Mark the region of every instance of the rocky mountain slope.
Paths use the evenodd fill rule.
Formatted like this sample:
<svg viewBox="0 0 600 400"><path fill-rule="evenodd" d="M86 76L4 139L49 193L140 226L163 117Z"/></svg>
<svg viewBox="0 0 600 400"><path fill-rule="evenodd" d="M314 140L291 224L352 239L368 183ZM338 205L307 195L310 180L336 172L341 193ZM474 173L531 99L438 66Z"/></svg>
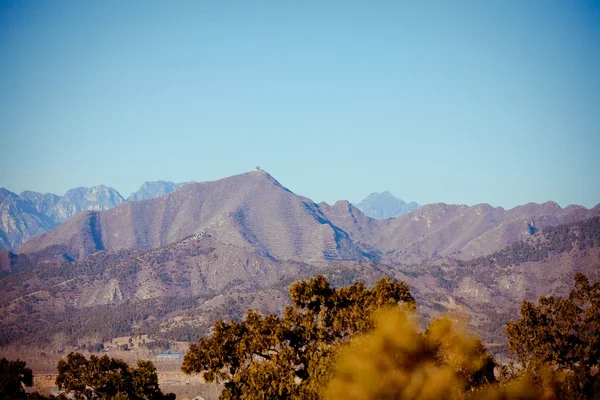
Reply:
<svg viewBox="0 0 600 400"><path fill-rule="evenodd" d="M395 197L388 191L380 193L373 193L368 196L359 203L354 205L363 212L367 216L379 220L398 217L399 216L416 210L421 206L415 202L407 203L403 200Z"/></svg>
<svg viewBox="0 0 600 400"><path fill-rule="evenodd" d="M115 189L102 185L89 188L82 187L69 190L62 197L49 193L44 194L32 191L25 191L18 195L0 187L0 249L18 249L26 241L59 225L74 215L84 211L100 211L109 209L126 201ZM144 200L161 196L174 190L183 185L170 182L158 181L144 183L140 189L129 196L128 201Z"/></svg>
<svg viewBox="0 0 600 400"><path fill-rule="evenodd" d="M374 220L367 217L355 207L346 201L340 201L332 206L322 205L321 210L330 221L348 234L351 240L371 254L372 258L391 265L418 263L425 260L447 256L463 259L469 259L494 252L514 242L528 238L539 229L589 218L600 215L600 204L590 210L580 206L573 206L563 209L553 202L538 204L532 203L506 210L501 207L494 208L486 204L482 204L474 206L452 205L441 203L426 205L415 211L393 219L381 220Z"/></svg>
<svg viewBox="0 0 600 400"><path fill-rule="evenodd" d="M53 230L30 240L19 249L20 253L37 252L51 246L66 246L68 257L79 258L100 250L114 251L128 249L148 250L173 243L195 233L208 233L224 243L250 249L264 255L283 260L295 260L314 264L339 259L361 259L366 256L349 238L347 233L331 223L321 212L318 206L308 199L295 195L264 171L254 171L211 182L189 184L165 196L141 202L129 202L106 211L81 213Z"/></svg>
<svg viewBox="0 0 600 400"><path fill-rule="evenodd" d="M593 282L600 282L600 218L596 217L582 221L546 228L529 239L515 243L495 253L467 261L448 258L434 262L428 262L416 267L404 269L405 273L412 275L408 281L416 288L424 298L422 302L424 306L428 299L438 299L431 306L453 311L468 316L470 324L484 339L489 348L496 353L506 354L504 329L507 321L518 317L519 307L522 300L536 301L542 296L567 296L573 287L573 278L577 272L583 273Z"/></svg>
<svg viewBox="0 0 600 400"><path fill-rule="evenodd" d="M407 281L419 305L419 312L427 318L446 311L468 315L472 326L483 338L492 351L500 355L505 353L504 326L507 320L518 316L518 304L524 299L535 300L542 295L567 295L575 272L583 272L593 281L600 280L600 217L591 219L544 229L525 240L514 243L492 254L466 261L446 257L417 264L392 266L367 260L358 262L339 260L317 266L295 261L277 260L256 250L224 243L208 234L193 235L172 244L145 252L137 250L100 251L79 261L49 259L32 254L13 254L6 251L0 254L0 320L0 345L14 342L51 343L54 337L70 331L71 339L81 343L99 336L105 339L139 332L148 333L157 338L191 340L206 332L215 320L224 317L239 318L249 307L264 312L281 312L288 301L287 286L293 281L323 273L338 287L359 280L372 283L384 275Z"/></svg>
<svg viewBox="0 0 600 400"><path fill-rule="evenodd" d="M51 218L44 213L39 211L32 202L2 188L0 188L0 248L17 248L28 239L35 236L48 231L58 225Z"/></svg>
<svg viewBox="0 0 600 400"><path fill-rule="evenodd" d="M301 276L312 276L318 269L307 264L291 261L279 261L250 250L222 243L208 235L194 235L173 244L144 253L133 250L97 253L81 261L72 262L57 260L38 263L28 255L0 256L0 270L5 271L0 283L2 289L0 296L0 345L19 338L24 331L35 332L35 341L46 340L66 326L72 326L77 335L84 336L96 330L104 331L106 335L130 333L134 322L148 329L159 329L174 311L186 314L195 322L195 314L189 310L196 307L205 310L219 303L218 299L224 293L239 293L255 292L272 287L283 287ZM121 322L130 318L127 311L135 303L136 312L147 312L136 321ZM102 326L96 325L98 312L106 318ZM114 317L106 317L106 307L111 307ZM170 323L171 328L162 331L171 331L181 324ZM58 323L48 326L45 322L49 318ZM213 299L210 304L201 308L208 299ZM205 314L200 320L209 321ZM27 310L33 312L25 318Z"/></svg>

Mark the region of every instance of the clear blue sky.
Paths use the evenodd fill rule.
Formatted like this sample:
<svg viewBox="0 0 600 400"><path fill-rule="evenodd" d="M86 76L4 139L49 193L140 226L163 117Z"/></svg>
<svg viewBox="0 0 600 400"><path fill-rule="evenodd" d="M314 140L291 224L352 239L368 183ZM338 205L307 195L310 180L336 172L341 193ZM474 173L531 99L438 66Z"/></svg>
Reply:
<svg viewBox="0 0 600 400"><path fill-rule="evenodd" d="M474 204L482 202L508 207L528 202L557 201L562 207L574 202L590 207L600 202L600 1L391 1L387 2L317 1L21 1L0 2L0 185L18 193L25 189L62 194L71 187L104 184L117 188L125 197L147 180L199 181L213 180L254 169L259 164L292 191L318 201L359 200L374 191L388 190L407 201Z"/></svg>

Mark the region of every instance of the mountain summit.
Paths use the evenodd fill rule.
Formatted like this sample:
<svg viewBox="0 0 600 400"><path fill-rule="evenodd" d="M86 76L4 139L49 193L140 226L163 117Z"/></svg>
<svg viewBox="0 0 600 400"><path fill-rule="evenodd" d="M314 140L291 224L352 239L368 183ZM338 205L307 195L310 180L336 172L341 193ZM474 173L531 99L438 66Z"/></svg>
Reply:
<svg viewBox="0 0 600 400"><path fill-rule="evenodd" d="M393 218L416 210L421 206L414 202L406 203L405 201L394 196L389 191L385 191L381 193L373 193L357 204L354 205L366 215L372 218L380 220L384 219Z"/></svg>

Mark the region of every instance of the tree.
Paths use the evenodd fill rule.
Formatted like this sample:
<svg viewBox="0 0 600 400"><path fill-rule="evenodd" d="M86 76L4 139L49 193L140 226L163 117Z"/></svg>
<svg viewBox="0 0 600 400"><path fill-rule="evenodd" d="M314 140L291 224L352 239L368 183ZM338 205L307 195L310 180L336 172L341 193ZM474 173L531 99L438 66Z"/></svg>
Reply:
<svg viewBox="0 0 600 400"><path fill-rule="evenodd" d="M154 364L150 361L138 360L136 369L132 369L132 395L130 395L130 399L175 399L175 395L171 393L167 395L163 395L159 387L158 378Z"/></svg>
<svg viewBox="0 0 600 400"><path fill-rule="evenodd" d="M131 368L127 363L120 359L110 358L106 355L102 357L91 355L89 360L80 353L69 353L66 360L60 360L57 367L58 373L56 383L59 388L73 394L76 399L124 398L132 400L148 400L175 399L175 395L171 394L164 395L159 388L156 369L152 362L139 360L136 368Z"/></svg>
<svg viewBox="0 0 600 400"><path fill-rule="evenodd" d="M506 330L509 341L509 351L517 356L518 360L535 379L540 380L545 366L562 372L565 376L561 388L562 392L561 397L567 399L600 399L600 373L597 372L600 367L600 282L591 284L585 275L578 273L575 277L575 285L568 298L552 297L540 297L538 306L525 300L520 307L521 319L515 322L509 321Z"/></svg>
<svg viewBox="0 0 600 400"><path fill-rule="evenodd" d="M33 375L31 369L27 368L25 362L20 360L10 361L3 357L0 361L0 398L9 400L16 399L23 399L27 397L27 394L24 389L24 386L32 387L33 381Z"/></svg>
<svg viewBox="0 0 600 400"><path fill-rule="evenodd" d="M390 309L378 315L376 327L372 332L351 340L347 345L342 346L335 367L335 373L323 394L326 400L390 400L411 399L415 400L436 399L465 399L469 393L472 398L487 398L479 396L479 390L495 383L494 371L495 363L478 339L447 318L440 318L432 321L425 332L420 332L415 316L398 309Z"/></svg>
<svg viewBox="0 0 600 400"><path fill-rule="evenodd" d="M320 387L328 380L336 348L356 334L367 332L373 328L372 316L380 307L397 307L400 303L410 310L415 310L415 302L406 283L383 278L370 290L361 282L339 289L332 288L326 278L320 275L310 280L297 282L291 286L290 293L293 305L287 307L282 319L274 315L263 316L250 310L242 322L216 321L211 338L201 338L197 344L191 344L183 362L182 370L187 373L202 373L206 381L224 381L225 388L220 399L265 399L276 398L299 399L318 399Z"/></svg>

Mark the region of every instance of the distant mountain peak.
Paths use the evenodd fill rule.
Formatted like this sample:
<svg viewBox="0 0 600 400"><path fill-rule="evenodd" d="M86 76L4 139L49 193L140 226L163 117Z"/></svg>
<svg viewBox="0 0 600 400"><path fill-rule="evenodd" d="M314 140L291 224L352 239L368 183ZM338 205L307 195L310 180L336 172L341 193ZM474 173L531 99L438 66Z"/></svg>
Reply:
<svg viewBox="0 0 600 400"><path fill-rule="evenodd" d="M567 205L564 209L569 209L584 208L582 205L576 204L571 204Z"/></svg>
<svg viewBox="0 0 600 400"><path fill-rule="evenodd" d="M386 190L387 191L379 192L374 192L369 195L365 200L369 199L386 198L392 198L404 202L403 200L395 197L391 192Z"/></svg>
<svg viewBox="0 0 600 400"><path fill-rule="evenodd" d="M257 170L254 170L236 175L229 177L224 178L218 181L225 180L229 180L230 178L245 179L245 178L252 179L257 182L263 182L271 184L281 188L288 192L293 193L292 191L285 187L275 178L265 170L261 169Z"/></svg>
<svg viewBox="0 0 600 400"><path fill-rule="evenodd" d="M127 199L127 201L137 201L146 200L162 196L167 194L173 191L186 184L187 183L176 183L169 181L157 180L159 181L147 181L142 184L139 190L131 194Z"/></svg>
<svg viewBox="0 0 600 400"><path fill-rule="evenodd" d="M18 195L0 187L0 222L4 221L7 223L0 223L0 248L17 249L27 240L50 230L64 222L71 217L83 211L104 211L128 201L144 200L162 196L190 182L176 183L165 181L158 181L154 182L145 182L140 189L126 200L116 189L102 184L90 187L78 187L70 189L62 196L49 193L42 194L38 192L27 190Z"/></svg>
<svg viewBox="0 0 600 400"><path fill-rule="evenodd" d="M412 211L414 211L421 206L414 202L407 203L403 200L394 196L391 192L387 190L381 193L375 192L372 193L359 203L354 205L366 215L375 219L383 219L394 218Z"/></svg>

